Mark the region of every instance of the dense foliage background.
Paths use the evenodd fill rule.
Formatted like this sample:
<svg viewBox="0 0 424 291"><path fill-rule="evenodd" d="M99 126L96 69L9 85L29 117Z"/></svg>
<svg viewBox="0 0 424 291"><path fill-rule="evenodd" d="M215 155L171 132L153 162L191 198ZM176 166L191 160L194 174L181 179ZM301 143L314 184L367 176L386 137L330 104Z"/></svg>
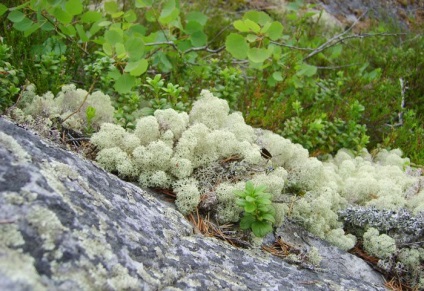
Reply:
<svg viewBox="0 0 424 291"><path fill-rule="evenodd" d="M49 91L57 93L63 84L74 83L79 87L94 90L98 89L113 97L116 110L115 117L122 125L132 128L136 117L151 114L159 108L189 109L202 88L209 89L222 98L228 100L232 109L241 111L250 125L273 130L304 146L316 157L331 154L344 147L357 151L366 146L370 149L399 147L418 165L424 165L423 134L424 107L423 98L423 46L422 27L415 25L412 31L402 30L400 26L375 21L365 29L357 23L343 28L331 25L324 13L301 1L290 2L285 8L274 5L265 11L251 11L246 1L151 1L146 0L110 2L76 0L7 1L0 5L1 22L0 35L1 111L15 103L25 84L34 83L39 94Z"/></svg>

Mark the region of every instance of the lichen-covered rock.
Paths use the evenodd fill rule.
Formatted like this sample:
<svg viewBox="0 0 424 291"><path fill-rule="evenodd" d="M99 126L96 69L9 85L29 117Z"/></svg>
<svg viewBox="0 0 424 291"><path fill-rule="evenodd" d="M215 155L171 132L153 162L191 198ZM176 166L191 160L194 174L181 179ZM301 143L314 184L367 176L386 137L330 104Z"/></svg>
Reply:
<svg viewBox="0 0 424 291"><path fill-rule="evenodd" d="M92 163L41 140L35 135L0 117L0 290L224 290L383 290L382 282L371 276L362 278L349 271L356 269L351 266L344 268L325 268L318 271L298 268L259 250L238 249L216 239L195 235L191 226L179 212L156 199L151 194L104 171ZM338 258L332 257L326 263Z"/></svg>

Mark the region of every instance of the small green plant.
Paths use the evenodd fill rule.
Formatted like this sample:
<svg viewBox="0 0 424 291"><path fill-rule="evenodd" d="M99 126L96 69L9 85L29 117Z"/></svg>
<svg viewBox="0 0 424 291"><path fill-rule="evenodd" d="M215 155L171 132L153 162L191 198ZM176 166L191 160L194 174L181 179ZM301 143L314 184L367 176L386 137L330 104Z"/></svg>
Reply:
<svg viewBox="0 0 424 291"><path fill-rule="evenodd" d="M13 105L14 97L20 92L19 85L20 81L23 77L23 72L14 67L8 60L10 57L11 49L8 45L4 44L0 41L0 114L6 107Z"/></svg>
<svg viewBox="0 0 424 291"><path fill-rule="evenodd" d="M183 102L182 97L183 87L181 87L177 84L167 83L165 86L165 81L159 73L153 79L149 77L146 78L146 84L142 85L146 88L145 93L146 100L148 100L148 107L144 107L142 110L144 115L152 115L155 110L159 109L163 109L172 108L178 111L183 111L187 109L187 105Z"/></svg>
<svg viewBox="0 0 424 291"><path fill-rule="evenodd" d="M87 124L85 131L87 134L91 135L94 131L93 124L93 120L96 115L96 110L94 107L90 106L88 106L86 110L86 114Z"/></svg>
<svg viewBox="0 0 424 291"><path fill-rule="evenodd" d="M265 192L267 186L261 186L255 187L251 181L246 182L245 191L235 191L235 193L239 198L236 204L244 208L244 215L240 222L240 229L252 229L255 236L262 237L272 231L272 226L275 221L275 211L271 204L271 194Z"/></svg>

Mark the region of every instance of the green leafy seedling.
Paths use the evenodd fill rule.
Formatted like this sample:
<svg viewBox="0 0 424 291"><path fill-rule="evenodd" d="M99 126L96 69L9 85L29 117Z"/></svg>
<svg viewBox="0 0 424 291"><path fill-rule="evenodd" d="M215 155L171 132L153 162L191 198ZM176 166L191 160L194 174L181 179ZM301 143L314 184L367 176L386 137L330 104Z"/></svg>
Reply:
<svg viewBox="0 0 424 291"><path fill-rule="evenodd" d="M96 110L94 107L90 106L88 106L86 110L86 116L87 122L86 133L89 134L93 133L94 131L94 129L92 125L93 124L93 120L96 115Z"/></svg>
<svg viewBox="0 0 424 291"><path fill-rule="evenodd" d="M266 186L261 186L255 187L251 181L248 181L243 191L238 190L234 192L238 197L236 204L244 208L244 215L240 222L240 229L251 229L256 237L263 237L273 230L273 224L275 221L275 211L272 205L271 198L271 194L265 192Z"/></svg>

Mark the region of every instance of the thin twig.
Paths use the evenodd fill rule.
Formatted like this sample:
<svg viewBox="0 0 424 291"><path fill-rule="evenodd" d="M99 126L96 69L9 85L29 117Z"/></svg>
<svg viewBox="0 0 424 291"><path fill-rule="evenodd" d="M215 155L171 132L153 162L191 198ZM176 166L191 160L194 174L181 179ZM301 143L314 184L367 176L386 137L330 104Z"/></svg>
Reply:
<svg viewBox="0 0 424 291"><path fill-rule="evenodd" d="M327 69L332 70L344 68L349 67L362 65L358 63L356 64L343 65L337 66L317 66L317 69Z"/></svg>
<svg viewBox="0 0 424 291"><path fill-rule="evenodd" d="M276 41L271 41L270 43L280 46L281 46L293 49L305 51L313 51L316 50L311 48L307 48L299 47L295 46L282 43L274 42Z"/></svg>
<svg viewBox="0 0 424 291"><path fill-rule="evenodd" d="M166 45L170 45L174 47L175 47L175 43L171 41L162 41L164 42L159 42L147 43L143 45L146 46L151 46Z"/></svg>
<svg viewBox="0 0 424 291"><path fill-rule="evenodd" d="M209 49L207 44L206 46L190 48L183 52L183 54L186 54L192 51L199 51L204 50L210 53L218 53L224 50L225 48L225 46L223 46L217 49Z"/></svg>
<svg viewBox="0 0 424 291"><path fill-rule="evenodd" d="M42 15L46 20L48 22L52 25L54 26L55 30L59 35L63 35L67 40L73 43L83 52L87 55L89 55L89 52L84 49L83 47L79 46L77 42L74 39L67 35L59 31L57 26L56 26L54 22L45 15L42 12Z"/></svg>
<svg viewBox="0 0 424 291"><path fill-rule="evenodd" d="M19 95L14 105L13 105L6 110L6 115L9 115L12 110L16 107L17 107L28 85L30 85L29 81L27 79L26 82L23 86Z"/></svg>
<svg viewBox="0 0 424 291"><path fill-rule="evenodd" d="M317 48L307 56L303 59L304 61L321 52L328 48L333 46L343 40L343 36L347 34L348 32L352 30L354 26L358 23L367 12L366 10L350 27L341 33L333 37Z"/></svg>
<svg viewBox="0 0 424 291"><path fill-rule="evenodd" d="M0 224L9 224L13 223L17 221L17 218L11 218L13 219L1 220L0 219Z"/></svg>
<svg viewBox="0 0 424 291"><path fill-rule="evenodd" d="M85 96L84 99L78 108L78 109L73 112L65 118L62 120L62 124L63 123L68 119L80 111L82 107L93 90L96 83L96 79L92 84L89 90Z"/></svg>

